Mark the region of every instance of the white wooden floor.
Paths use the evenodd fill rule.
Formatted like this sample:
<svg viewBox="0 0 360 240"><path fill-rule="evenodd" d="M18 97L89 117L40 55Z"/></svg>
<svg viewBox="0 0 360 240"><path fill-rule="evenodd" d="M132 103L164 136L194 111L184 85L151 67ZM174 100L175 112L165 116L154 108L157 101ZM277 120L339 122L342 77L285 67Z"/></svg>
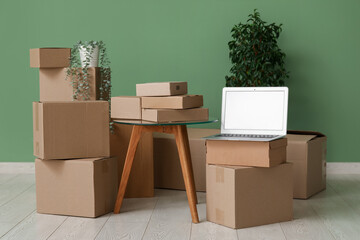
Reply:
<svg viewBox="0 0 360 240"><path fill-rule="evenodd" d="M308 200L294 200L294 221L238 230L235 230L220 226L206 221L205 193L198 193L199 202L198 207L201 224L191 224L191 219L185 192L181 191L161 190L156 190L156 197L145 199L125 199L121 214L110 214L94 219L40 214L36 213L34 174L0 174L0 240L11 239L29 240L52 239L152 239L222 239L239 239L249 240L266 239L273 240L296 239L303 240L360 239L360 175L328 175L328 181L327 190Z"/></svg>

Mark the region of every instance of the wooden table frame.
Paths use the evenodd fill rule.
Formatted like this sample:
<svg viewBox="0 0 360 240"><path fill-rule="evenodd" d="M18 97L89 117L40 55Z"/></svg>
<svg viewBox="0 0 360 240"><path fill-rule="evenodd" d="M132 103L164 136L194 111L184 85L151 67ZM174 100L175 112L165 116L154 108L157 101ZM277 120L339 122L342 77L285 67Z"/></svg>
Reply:
<svg viewBox="0 0 360 240"><path fill-rule="evenodd" d="M132 131L128 149L122 174L114 210L115 215L119 213L121 208L130 173L138 144L140 140L142 133L147 132L159 132L171 134L174 134L177 146L182 170L186 191L193 223L199 223L197 208L196 206L197 202L196 190L195 189L193 171L190 152L188 135L187 132L187 125L134 125Z"/></svg>

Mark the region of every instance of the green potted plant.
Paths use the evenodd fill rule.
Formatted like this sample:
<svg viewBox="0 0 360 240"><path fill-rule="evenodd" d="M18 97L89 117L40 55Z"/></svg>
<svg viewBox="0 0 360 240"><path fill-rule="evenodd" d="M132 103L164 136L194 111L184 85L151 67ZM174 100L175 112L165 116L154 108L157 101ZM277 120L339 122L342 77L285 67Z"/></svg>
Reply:
<svg viewBox="0 0 360 240"><path fill-rule="evenodd" d="M70 65L67 71L67 78L71 77L71 82L74 90L73 93L73 100L89 100L90 96L90 87L88 79L88 67L99 67L100 71L100 84L99 82L100 100L105 100L109 101L111 96L111 75L110 62L108 58L107 53L106 47L103 41L78 41L71 50Z"/></svg>
<svg viewBox="0 0 360 240"><path fill-rule="evenodd" d="M249 18L245 24L241 23L233 27L231 31L232 35L232 39L228 44L230 52L229 55L231 61L233 65L230 70L231 75L225 77L227 87L242 87L265 86L284 86L284 80L288 78L288 73L285 69L284 65L285 53L282 52L278 45L277 41L282 30L282 24L278 25L274 23L268 24L260 18L260 13L255 9L253 14L249 14Z"/></svg>

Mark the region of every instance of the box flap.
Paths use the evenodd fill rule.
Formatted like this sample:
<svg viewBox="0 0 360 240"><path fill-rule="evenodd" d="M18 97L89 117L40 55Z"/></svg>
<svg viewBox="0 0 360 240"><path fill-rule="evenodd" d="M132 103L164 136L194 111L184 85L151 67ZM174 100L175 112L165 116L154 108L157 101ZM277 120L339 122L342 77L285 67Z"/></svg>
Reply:
<svg viewBox="0 0 360 240"><path fill-rule="evenodd" d="M280 139L276 139L272 141L269 142L269 145L271 149L282 147L287 145L287 140L286 138L282 138Z"/></svg>
<svg viewBox="0 0 360 240"><path fill-rule="evenodd" d="M317 137L317 135L301 135L293 134L290 134L286 135L286 137L289 141L294 142L307 142Z"/></svg>
<svg viewBox="0 0 360 240"><path fill-rule="evenodd" d="M318 137L325 137L325 135L319 132L313 131L306 131L292 130L288 130L287 133L288 134L304 135L316 135Z"/></svg>

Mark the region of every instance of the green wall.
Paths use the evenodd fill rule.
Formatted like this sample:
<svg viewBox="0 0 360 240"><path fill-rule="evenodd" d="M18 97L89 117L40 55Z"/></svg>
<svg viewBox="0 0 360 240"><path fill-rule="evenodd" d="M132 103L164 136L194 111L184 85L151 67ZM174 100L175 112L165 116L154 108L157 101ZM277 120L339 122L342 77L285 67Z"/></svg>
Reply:
<svg viewBox="0 0 360 240"><path fill-rule="evenodd" d="M39 47L70 47L78 40L103 40L107 45L112 63L113 77L113 95L134 95L136 83L159 81L189 81L189 93L203 94L205 98L205 106L210 108L210 116L220 117L221 90L225 82L224 77L230 69L227 44L230 39L230 31L233 25L245 20L255 7L261 12L263 19L269 22L284 23L283 32L280 38L280 46L287 54L286 66L290 73L290 78L286 84L290 88L289 119L289 129L323 131L328 137L328 161L335 162L359 161L358 153L359 137L360 64L360 1L356 0L337 1L333 0L304 1L274 0L236 0L184 0L98 1L74 1L26 0L20 1L0 0L0 10L1 49L0 56L1 82L0 95L0 161L33 161L32 150L32 101L37 101L39 97L38 80L38 70L29 68L29 49ZM208 127L219 127L217 124Z"/></svg>

